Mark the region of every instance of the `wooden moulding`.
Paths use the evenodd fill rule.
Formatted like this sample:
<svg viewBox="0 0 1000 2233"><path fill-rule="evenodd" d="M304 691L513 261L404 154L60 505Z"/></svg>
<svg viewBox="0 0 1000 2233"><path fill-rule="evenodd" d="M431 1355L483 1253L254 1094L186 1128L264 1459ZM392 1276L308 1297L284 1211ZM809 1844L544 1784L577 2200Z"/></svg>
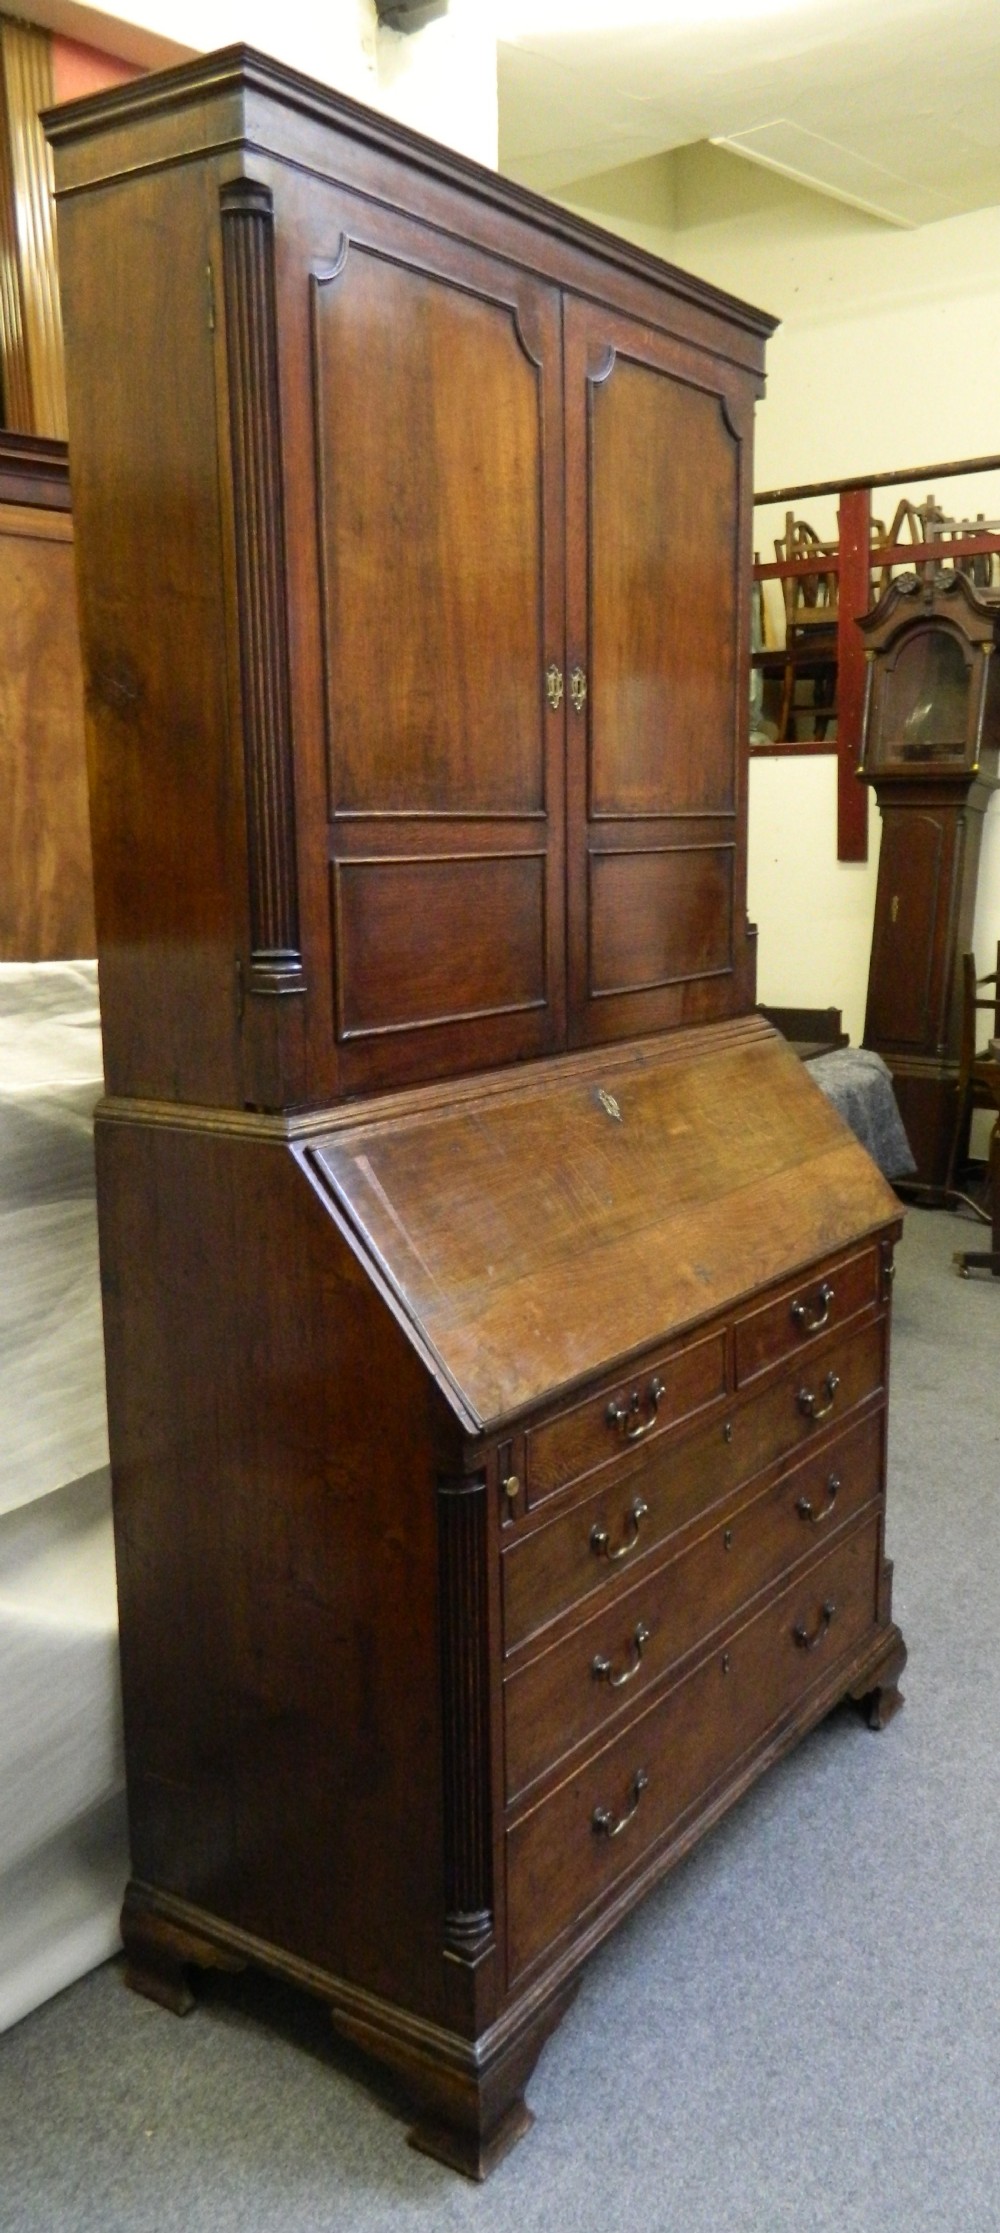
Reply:
<svg viewBox="0 0 1000 2233"><path fill-rule="evenodd" d="M64 513L70 512L70 491L67 447L65 441L0 429L0 504L17 505Z"/></svg>
<svg viewBox="0 0 1000 2233"><path fill-rule="evenodd" d="M791 1718L786 1715L651 1855L536 1982L527 1984L496 2021L472 2041L172 1896L134 1879L127 1888L121 1923L130 1987L180 2015L196 2006L191 1972L212 1969L237 1973L248 1966L283 1979L325 2002L337 2033L398 2076L420 2115L408 2138L414 2147L478 2182L484 2180L535 2121L523 2095L543 2047L574 1999L584 1962L653 1885L675 1866L761 1775L788 1751L845 1696L856 1702L872 1730L882 1731L904 1702L898 1684L908 1656L899 1628L890 1623L848 1670L842 1665L813 1687L806 1705Z"/></svg>
<svg viewBox="0 0 1000 2233"><path fill-rule="evenodd" d="M523 2093L543 2046L576 1995L578 1976L561 1976L556 1984L524 1995L474 2043L195 1908L187 1902L132 1879L127 1889L121 1919L128 1986L176 2014L188 2014L196 2004L190 1973L212 1969L237 1973L249 1966L284 1979L326 2002L336 2032L399 2076L421 2116L409 2135L412 2145L475 2180L482 2181L534 2122Z"/></svg>
<svg viewBox="0 0 1000 2233"><path fill-rule="evenodd" d="M283 487L278 390L278 349L274 265L273 199L266 188L242 179L222 189L221 206L226 313L249 862L251 946L249 992L267 995L301 993L306 990L301 951L295 837Z"/></svg>
<svg viewBox="0 0 1000 2233"><path fill-rule="evenodd" d="M493 1939L490 1792L483 1765L488 1760L489 1666L486 1615L486 1486L484 1474L439 1482L439 1532L441 1573L446 1905L445 1944L451 1957L470 1963L489 1947Z"/></svg>
<svg viewBox="0 0 1000 2233"><path fill-rule="evenodd" d="M3 146L0 162L0 349L8 417L20 430L64 439L67 429L63 344L49 155L38 114L52 98L51 34L21 21L0 18L0 117Z"/></svg>
<svg viewBox="0 0 1000 2233"><path fill-rule="evenodd" d="M275 146L288 125L296 156L302 156L304 134L311 167L323 176L325 157L323 137L332 127L352 143L361 166L373 149L386 166L389 189L405 193L416 169L434 194L437 210L450 205L455 188L482 212L507 216L520 227L514 252L562 280L567 259L592 278L595 263L601 267L602 281L614 285L617 273L649 286L649 303L662 310L664 271L669 271L672 293L701 343L759 376L763 369L763 345L778 323L771 315L636 246L627 243L476 162L240 43L58 108L43 119L56 156L57 193L69 193L117 174L125 148L131 157L133 128L140 121L151 159L171 161L214 145L258 144L262 127Z"/></svg>

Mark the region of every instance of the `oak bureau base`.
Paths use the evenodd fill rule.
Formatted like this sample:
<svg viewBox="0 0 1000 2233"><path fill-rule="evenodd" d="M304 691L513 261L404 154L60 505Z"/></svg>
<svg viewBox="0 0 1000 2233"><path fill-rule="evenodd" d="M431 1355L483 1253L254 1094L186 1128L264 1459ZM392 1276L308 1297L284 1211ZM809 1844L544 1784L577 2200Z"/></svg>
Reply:
<svg viewBox="0 0 1000 2233"><path fill-rule="evenodd" d="M419 2112L413 2144L478 2179L528 2127L524 2087L592 1949L761 1773L845 1697L882 1728L897 1707L905 1647L893 1621L884 1536L888 1313L896 1205L884 1183L770 1027L753 1020L471 1080L457 1100L426 1089L291 1124L105 1103L97 1124L134 1879L122 1916L130 1984L182 2011L197 1968L259 1965L323 1999L339 2032L397 2073ZM738 1098L748 1121L734 1188L704 1153L711 1109Z"/></svg>
<svg viewBox="0 0 1000 2233"><path fill-rule="evenodd" d="M396 2074L421 2114L408 2136L412 2146L476 2181L484 2180L535 2121L523 2095L541 2049L576 1994L578 1975L560 1978L546 1998L526 1994L523 2010L515 2001L506 2020L473 2046L458 2036L400 2018L399 2012L287 1958L278 1948L259 1945L215 1919L133 1881L127 1892L121 1920L128 1986L182 2016L195 2008L194 1975L207 1969L237 1972L250 1965L285 1979L327 2003L336 2032ZM857 1672L851 1691L873 1728L883 1728L903 1701L897 1683L907 1657L900 1631L892 1627L867 1665ZM676 1862L750 1782L804 1732L786 1729L713 1806L659 1857L653 1878ZM591 1939L587 1952L649 1886L645 1877ZM839 1686L822 1685L812 1704L818 1719L837 1702Z"/></svg>

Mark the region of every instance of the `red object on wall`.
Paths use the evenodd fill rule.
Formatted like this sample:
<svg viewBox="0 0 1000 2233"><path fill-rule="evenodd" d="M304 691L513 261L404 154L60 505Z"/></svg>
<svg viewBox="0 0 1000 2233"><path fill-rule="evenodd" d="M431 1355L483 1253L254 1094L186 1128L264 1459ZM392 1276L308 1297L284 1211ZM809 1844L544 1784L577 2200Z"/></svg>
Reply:
<svg viewBox="0 0 1000 2233"><path fill-rule="evenodd" d="M858 779L858 763L862 730L866 662L864 642L855 623L870 606L871 490L846 488L840 496L839 519L838 644L838 859L863 862L868 858L868 792Z"/></svg>
<svg viewBox="0 0 1000 2233"><path fill-rule="evenodd" d="M53 102L59 104L129 81L144 73L139 65L108 53L53 33L52 47Z"/></svg>

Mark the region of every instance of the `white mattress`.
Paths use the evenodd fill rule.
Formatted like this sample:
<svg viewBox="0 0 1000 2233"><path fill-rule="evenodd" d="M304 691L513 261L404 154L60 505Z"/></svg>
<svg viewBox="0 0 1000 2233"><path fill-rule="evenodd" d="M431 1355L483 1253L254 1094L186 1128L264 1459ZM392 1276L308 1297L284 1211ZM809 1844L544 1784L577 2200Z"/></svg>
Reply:
<svg viewBox="0 0 1000 2233"><path fill-rule="evenodd" d="M127 1871L116 1616L93 1170L92 1111L102 1087L96 963L0 964L0 1533L0 2029L115 1951L121 1897Z"/></svg>
<svg viewBox="0 0 1000 2233"><path fill-rule="evenodd" d="M103 1089L96 963L0 964L0 1419L0 1515L108 1464L93 1158L92 1110Z"/></svg>

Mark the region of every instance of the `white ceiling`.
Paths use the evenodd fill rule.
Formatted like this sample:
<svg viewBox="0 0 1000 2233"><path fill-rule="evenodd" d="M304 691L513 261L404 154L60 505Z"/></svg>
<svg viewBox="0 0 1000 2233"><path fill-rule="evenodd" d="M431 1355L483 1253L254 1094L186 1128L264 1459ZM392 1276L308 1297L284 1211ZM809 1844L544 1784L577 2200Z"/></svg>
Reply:
<svg viewBox="0 0 1000 2233"><path fill-rule="evenodd" d="M706 139L898 225L919 225L1000 202L1000 0L616 0L496 0L500 21L499 63L501 167L507 175L549 194L564 194L579 179Z"/></svg>

